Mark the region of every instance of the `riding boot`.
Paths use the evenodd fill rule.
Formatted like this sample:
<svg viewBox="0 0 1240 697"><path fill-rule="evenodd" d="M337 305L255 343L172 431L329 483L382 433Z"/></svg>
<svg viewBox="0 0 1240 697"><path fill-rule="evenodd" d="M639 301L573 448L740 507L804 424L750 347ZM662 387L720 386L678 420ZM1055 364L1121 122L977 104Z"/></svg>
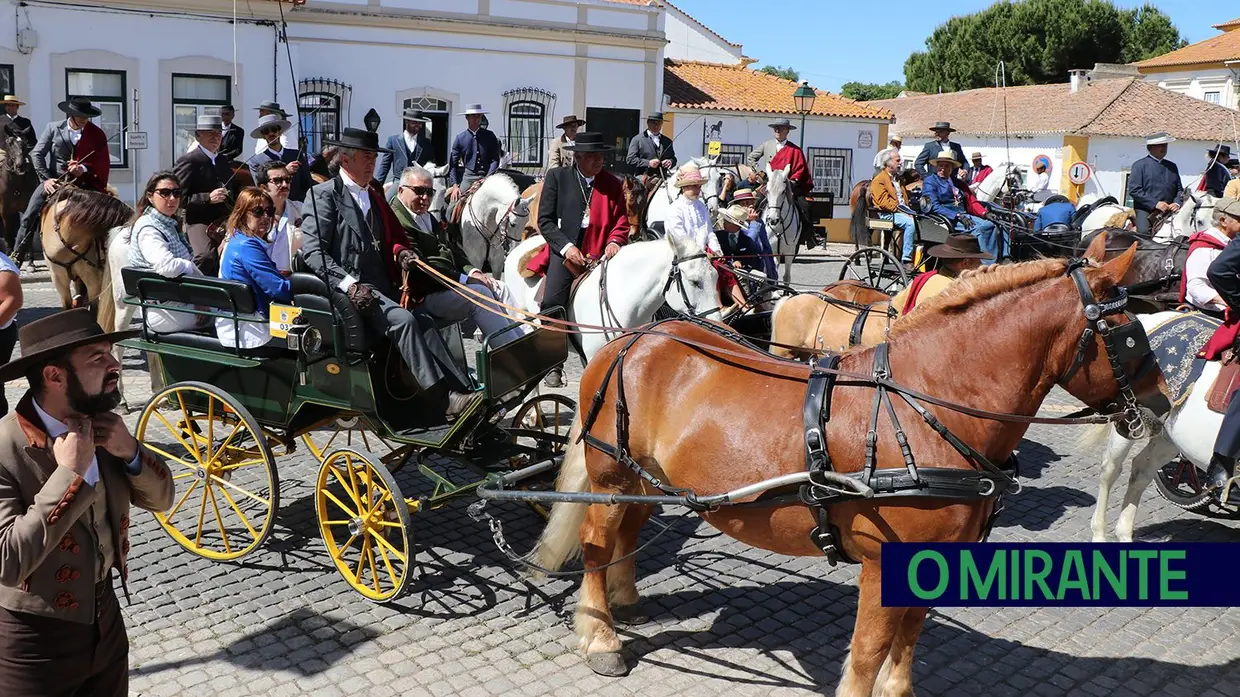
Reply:
<svg viewBox="0 0 1240 697"><path fill-rule="evenodd" d="M1214 453L1205 477L1205 488L1216 493L1217 497L1222 498L1222 490L1233 477L1236 463L1235 458L1225 456L1218 453ZM1234 501L1236 496L1240 496L1240 492L1234 485L1228 499Z"/></svg>
<svg viewBox="0 0 1240 697"><path fill-rule="evenodd" d="M544 379L544 386L551 388L560 388L566 386L563 377L563 371L561 367L556 367L547 374Z"/></svg>

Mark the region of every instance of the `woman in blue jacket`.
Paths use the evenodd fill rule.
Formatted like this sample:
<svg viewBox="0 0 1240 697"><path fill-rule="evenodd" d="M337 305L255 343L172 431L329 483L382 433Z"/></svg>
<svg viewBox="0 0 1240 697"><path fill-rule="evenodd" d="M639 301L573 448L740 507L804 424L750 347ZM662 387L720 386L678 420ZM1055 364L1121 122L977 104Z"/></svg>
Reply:
<svg viewBox="0 0 1240 697"><path fill-rule="evenodd" d="M228 220L228 228L231 232L220 258L220 278L241 282L250 286L255 296L257 310L266 319L270 302L289 302L292 298L290 281L282 275L270 256L265 239L272 227L275 211L274 204L267 192L251 187L242 191ZM266 344L271 339L266 321L260 322L240 322L240 347L253 348ZM239 326L231 319L216 318L217 335L224 346L233 347L237 345L236 331Z"/></svg>

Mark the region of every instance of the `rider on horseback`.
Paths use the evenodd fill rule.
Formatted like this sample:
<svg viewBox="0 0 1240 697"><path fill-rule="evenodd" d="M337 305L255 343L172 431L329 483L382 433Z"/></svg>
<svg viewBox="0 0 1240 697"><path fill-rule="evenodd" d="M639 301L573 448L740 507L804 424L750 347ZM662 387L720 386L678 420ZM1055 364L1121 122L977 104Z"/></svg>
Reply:
<svg viewBox="0 0 1240 697"><path fill-rule="evenodd" d="M1152 234L1151 215L1157 214L1164 215L1179 211L1178 201L1183 189L1177 165L1166 158L1168 144L1176 139L1165 133L1156 133L1146 139L1148 156L1133 163L1128 181L1128 194L1132 198L1138 232L1145 235Z"/></svg>
<svg viewBox="0 0 1240 697"><path fill-rule="evenodd" d="M48 123L32 154L34 167L42 182L42 186L36 188L21 219L19 236L16 242L14 256L18 264L34 255L31 249L32 235L39 222L48 197L65 182L99 192L106 192L111 165L107 137L101 129L90 122L90 118L101 116L102 112L85 98L76 97L59 103L58 108L68 116L67 120Z"/></svg>
<svg viewBox="0 0 1240 697"><path fill-rule="evenodd" d="M758 184L760 179L757 169L760 163L764 161L771 171L789 167L788 181L792 184L793 199L799 212L802 226L801 236L807 247L812 248L825 241L817 238L810 214L808 196L813 190L813 180L803 152L798 145L787 140L789 133L797 128L787 118L781 118L769 124L776 137L766 141L748 155L747 163L756 170L751 178L751 183Z"/></svg>
<svg viewBox="0 0 1240 697"><path fill-rule="evenodd" d="M1202 356L1208 360L1219 360L1225 351L1233 350L1240 333L1240 245L1228 244L1211 265L1208 272L1209 281L1227 306L1227 320L1215 333L1203 350ZM1240 400L1232 397L1216 438L1211 461L1206 477L1206 486L1221 496L1223 489L1234 475L1236 459L1240 454ZM1229 230L1233 236L1240 231L1240 199L1222 199L1216 205L1217 225L1222 229ZM1233 487L1232 496L1239 495Z"/></svg>

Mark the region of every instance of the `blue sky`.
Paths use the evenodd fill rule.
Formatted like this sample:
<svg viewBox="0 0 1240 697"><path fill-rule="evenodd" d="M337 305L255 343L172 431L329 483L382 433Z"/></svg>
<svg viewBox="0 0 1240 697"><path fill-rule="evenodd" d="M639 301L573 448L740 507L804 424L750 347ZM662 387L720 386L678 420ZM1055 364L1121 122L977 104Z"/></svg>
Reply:
<svg viewBox="0 0 1240 697"><path fill-rule="evenodd" d="M903 80L903 62L912 51L923 49L925 41L934 28L954 15L969 14L993 4L993 0L791 0L776 2L745 0L671 0L677 6L729 40L743 44L745 54L759 60L755 67L769 64L794 67L816 87L836 92L845 81L877 82ZM1240 6L1231 6L1232 0L1213 2L1206 0L1155 0L1151 3L1169 15L1184 37L1194 43L1219 33L1211 25L1240 17ZM1116 0L1115 5L1132 8L1145 4L1145 0Z"/></svg>

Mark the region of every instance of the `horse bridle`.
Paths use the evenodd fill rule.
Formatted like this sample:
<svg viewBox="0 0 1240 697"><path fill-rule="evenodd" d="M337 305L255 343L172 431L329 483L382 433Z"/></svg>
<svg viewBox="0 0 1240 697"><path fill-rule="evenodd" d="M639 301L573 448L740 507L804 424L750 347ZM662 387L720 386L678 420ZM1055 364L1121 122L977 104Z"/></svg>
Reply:
<svg viewBox="0 0 1240 697"><path fill-rule="evenodd" d="M471 195L466 203L469 214L474 223L478 225L489 250L496 237L509 225L516 206L521 200L520 195L510 203L493 230L488 229L483 219L477 215L473 207L473 196ZM510 251L511 242L516 240L503 231L504 240L502 245L505 252Z"/></svg>
<svg viewBox="0 0 1240 697"><path fill-rule="evenodd" d="M1074 259L1069 262L1067 272L1077 289L1086 319L1086 326L1077 343L1077 350L1072 363L1066 373L1059 380L1060 385L1066 385L1085 362L1085 354L1096 333L1100 338L1119 389L1121 401L1120 411L1130 439L1141 439L1147 435L1147 426L1132 384L1156 366L1148 339L1140 322L1129 314L1130 321L1121 325L1111 325L1105 318L1126 313L1128 295L1124 287L1116 287L1111 298L1101 301L1095 297L1085 277L1086 259ZM1140 357L1142 363L1131 377L1123 363Z"/></svg>
<svg viewBox="0 0 1240 697"><path fill-rule="evenodd" d="M692 312L693 304L689 299L680 268L680 264L703 259L709 259L709 255L705 252L700 252L684 258L674 258L671 267L668 278L664 286L662 295L666 296L674 281L685 306L688 310L685 314L690 317L699 318L705 317L711 314L721 312L721 307L717 306L711 309L696 312Z"/></svg>

